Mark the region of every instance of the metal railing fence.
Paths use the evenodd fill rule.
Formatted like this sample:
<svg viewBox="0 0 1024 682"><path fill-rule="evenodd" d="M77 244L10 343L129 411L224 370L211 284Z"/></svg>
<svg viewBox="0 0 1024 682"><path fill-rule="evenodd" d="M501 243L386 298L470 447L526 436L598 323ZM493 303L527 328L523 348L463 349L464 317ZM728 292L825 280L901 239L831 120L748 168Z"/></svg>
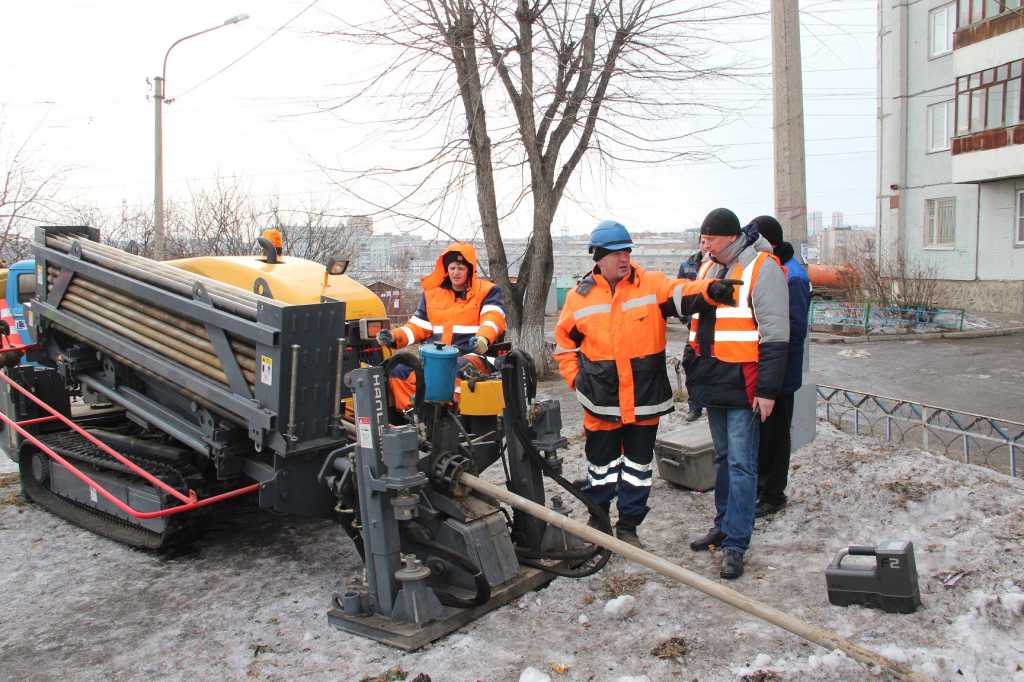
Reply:
<svg viewBox="0 0 1024 682"><path fill-rule="evenodd" d="M871 394L835 386L817 385L817 415L841 430L860 435L868 435L910 447L916 447L968 463L981 465L1014 477L1024 475L1024 471L1018 464L1018 457L1024 450L1024 423L1016 421L954 410L913 401Z"/></svg>
<svg viewBox="0 0 1024 682"><path fill-rule="evenodd" d="M873 330L927 328L963 331L966 314L963 308L937 308L921 306L907 307L895 306L876 301L869 301L862 303L835 301L812 300L809 315L809 325L814 326L830 325L862 330L866 334Z"/></svg>

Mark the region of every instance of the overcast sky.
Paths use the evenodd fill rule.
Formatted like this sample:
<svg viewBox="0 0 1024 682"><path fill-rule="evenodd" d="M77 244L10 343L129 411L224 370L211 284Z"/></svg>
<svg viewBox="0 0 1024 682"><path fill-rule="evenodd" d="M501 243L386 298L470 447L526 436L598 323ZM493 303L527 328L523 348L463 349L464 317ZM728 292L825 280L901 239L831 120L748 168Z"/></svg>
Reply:
<svg viewBox="0 0 1024 682"><path fill-rule="evenodd" d="M4 146L31 136L32 164L41 170L70 166L63 185L68 199L116 213L122 204L151 205L153 192L153 104L147 79L159 73L165 50L177 39L243 12L252 15L247 21L187 41L174 48L168 62L167 96L176 100L164 110L165 195L180 198L218 177L236 176L253 195L281 194L283 203L323 203L351 213L366 210L333 188L319 165L350 167L400 153L363 129L324 115L311 115L328 92L332 93L384 57L313 33L333 27L335 14L360 15L367 6L354 0L181 0L175 3L117 0L4 2L0 40L0 119ZM582 176L573 193L579 203L563 203L554 224L554 234L587 232L598 218L615 217L632 228L668 231L697 226L705 213L718 206L732 207L743 220L773 210L770 80L767 76L716 88L703 95L742 110L733 123L700 136L727 162L677 163L662 167L622 167L610 181ZM875 184L876 9L874 0L804 0L802 8L808 208L824 212L826 224L835 209L844 212L848 224L873 224ZM771 51L768 18L753 18L745 22L734 54L767 63ZM456 232L472 230L472 194L463 202L469 209L450 217ZM507 225L517 237L529 232L527 219ZM384 221L381 229L405 227Z"/></svg>

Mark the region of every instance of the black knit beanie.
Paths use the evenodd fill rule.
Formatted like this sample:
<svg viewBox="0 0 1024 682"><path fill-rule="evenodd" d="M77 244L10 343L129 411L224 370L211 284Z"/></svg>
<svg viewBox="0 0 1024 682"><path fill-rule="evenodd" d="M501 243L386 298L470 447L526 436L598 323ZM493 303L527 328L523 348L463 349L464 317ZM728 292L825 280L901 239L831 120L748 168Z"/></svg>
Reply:
<svg viewBox="0 0 1024 682"><path fill-rule="evenodd" d="M724 208L718 208L711 211L705 218L701 226L701 235L720 236L738 236L741 232L740 223L736 215L728 209Z"/></svg>
<svg viewBox="0 0 1024 682"><path fill-rule="evenodd" d="M782 227L775 217L767 215L763 215L755 218L751 221L757 228L759 232L773 247L780 245L783 241L783 231Z"/></svg>

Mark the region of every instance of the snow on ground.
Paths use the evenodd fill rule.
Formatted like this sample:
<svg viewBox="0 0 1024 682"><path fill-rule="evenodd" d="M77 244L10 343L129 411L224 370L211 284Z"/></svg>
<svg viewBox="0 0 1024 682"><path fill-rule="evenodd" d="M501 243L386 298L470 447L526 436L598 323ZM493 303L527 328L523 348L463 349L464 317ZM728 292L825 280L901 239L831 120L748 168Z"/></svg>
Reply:
<svg viewBox="0 0 1024 682"><path fill-rule="evenodd" d="M872 676L859 664L617 557L600 574L581 580L560 579L414 653L405 653L335 630L325 620L329 596L359 580L361 563L342 531L325 521L274 516L243 506L225 507L213 528L190 553L164 557L127 549L63 522L21 500L15 476L0 474L0 589L5 596L0 639L0 679L298 679L323 680L402 679L397 668L419 682L540 679L563 680L862 680ZM758 522L744 577L728 586L942 680L1024 680L1024 575L1020 553L1024 530L1024 482L924 453L845 434L819 423L816 442L794 454L789 507L770 520ZM924 607L910 616L828 605L824 569L840 548L853 544L876 544L889 540L913 540ZM713 515L713 495L684 491L657 479L652 494L653 511L639 532L649 550L717 581L718 557L689 551L687 539L706 530ZM568 478L582 472L578 408L564 400L566 430L573 443L565 455ZM605 604L624 593L636 598L632 613L623 619ZM566 395L555 383L543 387L549 395Z"/></svg>

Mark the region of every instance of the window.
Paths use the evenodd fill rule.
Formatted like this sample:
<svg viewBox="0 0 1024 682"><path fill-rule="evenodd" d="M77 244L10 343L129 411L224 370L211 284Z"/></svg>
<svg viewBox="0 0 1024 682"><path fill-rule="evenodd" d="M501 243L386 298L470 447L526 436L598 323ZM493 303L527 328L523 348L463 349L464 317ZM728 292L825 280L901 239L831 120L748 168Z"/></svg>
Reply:
<svg viewBox="0 0 1024 682"><path fill-rule="evenodd" d="M926 200L924 235L924 248L953 248L955 244L955 198L951 197Z"/></svg>
<svg viewBox="0 0 1024 682"><path fill-rule="evenodd" d="M953 111L953 101L949 100L928 106L928 153L949 150L951 133L950 127Z"/></svg>
<svg viewBox="0 0 1024 682"><path fill-rule="evenodd" d="M958 78L956 82L957 92L955 118L956 135L964 135L989 129L1013 126L1021 123L1023 110L1021 76L1024 61L1016 60L997 67Z"/></svg>
<svg viewBox="0 0 1024 682"><path fill-rule="evenodd" d="M1003 126L1002 118L1003 116L1003 84L998 84L988 88L987 112L988 112L987 128L999 128Z"/></svg>
<svg viewBox="0 0 1024 682"><path fill-rule="evenodd" d="M1016 196L1016 208L1015 225L1016 229L1015 231L1016 243L1020 245L1024 245L1024 190L1018 190Z"/></svg>
<svg viewBox="0 0 1024 682"><path fill-rule="evenodd" d="M1010 126L1015 125L1021 121L1021 78L1008 80L1006 87L1005 110L1005 125Z"/></svg>
<svg viewBox="0 0 1024 682"><path fill-rule="evenodd" d="M1024 3L1020 0L958 0L959 8L959 27L963 27L992 18L1005 12L1014 11L1021 8Z"/></svg>
<svg viewBox="0 0 1024 682"><path fill-rule="evenodd" d="M950 53L953 48L953 35L956 25L956 8L955 3L950 3L930 11L929 15L930 37L930 48L929 53L931 57L936 57Z"/></svg>
<svg viewBox="0 0 1024 682"><path fill-rule="evenodd" d="M18 291L19 301L23 303L34 296L36 289L36 282L35 273L26 273L18 275Z"/></svg>

